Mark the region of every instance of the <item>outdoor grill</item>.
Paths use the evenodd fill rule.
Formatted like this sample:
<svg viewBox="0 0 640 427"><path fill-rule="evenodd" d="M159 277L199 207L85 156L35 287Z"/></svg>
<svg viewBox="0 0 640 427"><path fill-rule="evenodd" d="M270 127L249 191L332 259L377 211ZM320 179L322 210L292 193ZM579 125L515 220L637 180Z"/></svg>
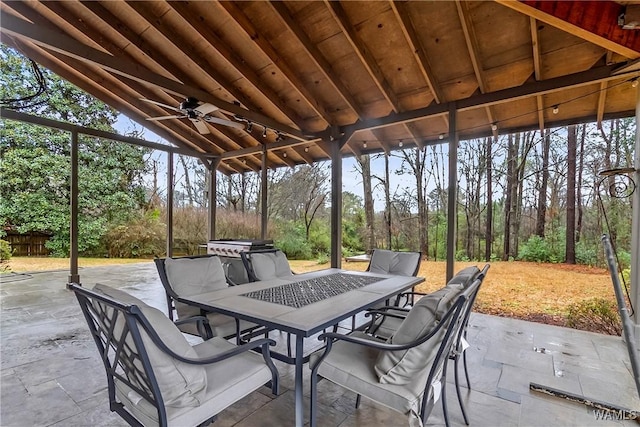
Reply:
<svg viewBox="0 0 640 427"><path fill-rule="evenodd" d="M273 240L251 240L247 239L243 240L237 239L223 239L221 240L210 240L207 244L207 253L219 256L225 269L225 272L230 280L237 284L247 283L249 280L240 255L241 252L246 251L265 249L269 249L273 248Z"/></svg>

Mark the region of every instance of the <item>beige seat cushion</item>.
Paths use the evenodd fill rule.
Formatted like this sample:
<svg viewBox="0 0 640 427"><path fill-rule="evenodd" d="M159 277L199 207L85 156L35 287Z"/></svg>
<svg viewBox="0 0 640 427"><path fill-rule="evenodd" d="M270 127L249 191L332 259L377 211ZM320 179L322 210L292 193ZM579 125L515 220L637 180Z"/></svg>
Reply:
<svg viewBox="0 0 640 427"><path fill-rule="evenodd" d="M407 350L381 353L375 364L375 370L381 383L388 384L408 384L428 367L435 357L445 331L444 327L439 333L422 344ZM455 297L461 292L457 287L451 288L445 287L420 299L412 308L395 333L387 342L394 344L406 344L419 339L425 336L438 325L441 319L453 304Z"/></svg>
<svg viewBox="0 0 640 427"><path fill-rule="evenodd" d="M142 339L166 406L183 407L192 407L200 405L207 385L205 370L202 366L190 365L175 359L164 352L154 344L140 323L139 326ZM159 310L149 306L142 301L121 290L97 283L93 290L125 304L138 306L148 321L160 338L174 353L187 358L196 358L197 354L171 320ZM116 334L122 331L125 319L121 317L116 325ZM133 348L133 341L129 334L128 342ZM123 383L117 382L116 387L122 387Z"/></svg>
<svg viewBox="0 0 640 427"><path fill-rule="evenodd" d="M415 376L408 385L403 385L380 383L374 368L376 361L383 352L375 349L343 341L339 341L333 344L332 349L328 355L323 361L318 370L319 375L354 392L368 397L390 408L405 414L418 411L426 380L425 376ZM351 336L373 340L375 339L359 331L354 331ZM312 367L320 354L312 354L309 365Z"/></svg>
<svg viewBox="0 0 640 427"><path fill-rule="evenodd" d="M266 365L261 355L251 352L246 352L214 364L204 365L208 384L199 408L179 408L171 407L167 408L168 426L196 426L262 386L272 379L271 372ZM118 388L118 397L133 414L139 420L146 426L158 425L158 416L154 407L145 400L139 400L131 399L130 389ZM210 357L236 347L221 338L215 337L193 347L199 358Z"/></svg>
<svg viewBox="0 0 640 427"><path fill-rule="evenodd" d="M281 251L275 251L277 252L255 253L250 254L250 261L255 275L258 280L269 280L277 278L287 277L293 275L291 271L290 266L285 254Z"/></svg>

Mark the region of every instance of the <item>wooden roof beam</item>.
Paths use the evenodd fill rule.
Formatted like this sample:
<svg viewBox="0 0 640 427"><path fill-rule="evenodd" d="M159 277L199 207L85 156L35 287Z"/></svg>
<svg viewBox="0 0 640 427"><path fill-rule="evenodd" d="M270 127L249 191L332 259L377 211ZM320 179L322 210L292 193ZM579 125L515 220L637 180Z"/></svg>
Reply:
<svg viewBox="0 0 640 427"><path fill-rule="evenodd" d="M456 0L455 2L469 54L479 87L481 93L486 93L486 85L485 85L483 73L478 56L479 45L477 39L469 14L467 3ZM485 108L489 124L492 124L496 122L495 115L490 107L486 106ZM498 128L494 130L492 129L494 136L498 136Z"/></svg>
<svg viewBox="0 0 640 427"><path fill-rule="evenodd" d="M153 9L147 2L134 1L126 4L131 8L157 31L164 39L168 43L172 44L183 52L188 59L206 75L210 76L220 87L251 110L256 111L261 110L251 98L244 94L237 85L233 84L220 72L191 48L191 44L179 36L174 29L168 27L162 18L154 15ZM258 77L254 74L254 80L243 73L243 71L249 73L248 69L245 65L244 70L238 70L240 60L236 62L226 57L229 63L237 69L254 88L263 93L266 99L291 121L301 128L302 119L293 110L282 103L274 92L268 89L259 88ZM184 72L180 71L180 66L168 60L164 67L171 70L175 70L177 77L184 83L194 86L199 86ZM154 47L147 43L139 36L134 39L130 39L142 52L157 51ZM216 45L208 38L208 34L203 36L224 58L223 48ZM120 30L117 25L117 20L104 20L116 30ZM88 1L87 4L96 4L96 1ZM229 119L226 115L219 117ZM202 30L198 27L197 31Z"/></svg>
<svg viewBox="0 0 640 427"><path fill-rule="evenodd" d="M445 97L439 85L434 76L431 65L424 48L418 36L414 26L410 18L406 2L389 1L392 10L401 24L401 29L418 65L422 75L433 96L434 101L438 104L445 101Z"/></svg>
<svg viewBox="0 0 640 427"><path fill-rule="evenodd" d="M616 65L608 65L568 75L535 82L527 83L521 86L477 95L464 99L455 102L457 111L465 111L522 99L534 96L552 93L569 88L576 87L639 75L640 71L635 71L627 73L613 74L617 67ZM405 122L409 122L425 118L449 113L449 103L437 104L407 112L393 113L385 117L361 120L353 124L342 127L343 131L356 132L360 130L380 128Z"/></svg>
<svg viewBox="0 0 640 427"><path fill-rule="evenodd" d="M390 105L394 113L400 111L398 99L379 66L362 39L358 35L355 31L340 3L336 1L325 0L326 5L339 26L344 36L356 53L367 72ZM407 131L412 135L413 139L416 144L422 144L416 136L416 131L414 127L404 124ZM387 144L386 148L389 148Z"/></svg>
<svg viewBox="0 0 640 427"><path fill-rule="evenodd" d="M274 67L278 69L283 76L313 110L329 124L331 123L331 116L325 107L321 103L307 88L295 71L293 71L278 53L271 43L255 28L250 20L238 6L235 2L229 1L223 1L216 4L222 7L233 21L242 28L249 37L256 45L271 61Z"/></svg>
<svg viewBox="0 0 640 427"><path fill-rule="evenodd" d="M306 147L298 146L291 147L293 151L295 151L308 165L312 165L315 162L312 156L309 154L307 145Z"/></svg>
<svg viewBox="0 0 640 427"><path fill-rule="evenodd" d="M139 112L134 115L145 127L149 127L153 123L155 128L167 128L185 141L187 146L197 146L201 151L209 152L213 146L218 149L218 153L239 148L235 140L238 136L232 134L226 129L213 127L214 131L212 135L216 140L215 145L206 137L194 131L191 125L180 120L174 120L158 122L144 120L144 115L152 116L167 113L163 108L141 102L136 98L129 97L128 103L133 105L140 104ZM66 10L60 10L60 2L47 2L46 5L72 25L81 27L81 32L93 41L100 40L107 50L117 56L122 51L118 47L105 40L102 35L81 21L75 18ZM129 84L132 89L136 90L138 94L150 98L155 97L149 88L133 80ZM89 70L83 62L65 59L76 64L76 69L88 69L83 73L95 75L94 70ZM105 86L115 93L124 92L105 82ZM109 17L107 10L100 17ZM181 136L192 134L193 138L185 138ZM112 78L117 79L117 77L107 73ZM39 24L45 25L46 21ZM217 134L223 134L222 138ZM254 168L259 166L252 164Z"/></svg>
<svg viewBox="0 0 640 427"><path fill-rule="evenodd" d="M77 59L93 63L113 73L122 75L136 81L156 87L181 97L193 96L204 102L208 102L231 114L238 114L250 120L280 131L300 140L307 140L308 136L299 130L277 122L271 118L228 102L221 100L205 91L162 76L129 61L114 57L96 49L80 44L75 40L59 32L46 29L0 10L0 20L2 24L0 31L5 34L27 39L39 45Z"/></svg>
<svg viewBox="0 0 640 427"><path fill-rule="evenodd" d="M541 62L539 41L537 23L536 19L530 16L530 29L532 41L534 72L535 79L538 81L542 80L541 73ZM544 108L543 101L541 96L536 96L538 119L540 132L544 132L545 127L544 118Z"/></svg>
<svg viewBox="0 0 640 427"><path fill-rule="evenodd" d="M261 80L257 73L247 65L246 61L242 58L221 39L215 33L211 27L186 4L182 2L171 2L170 5L185 21L189 25L205 39L210 45L215 50L249 82L256 90L260 91L269 102L299 127L304 129L304 121L293 108L287 105L285 101L265 82ZM170 31L163 26L157 24L155 28L160 31L167 37L171 36ZM227 81L223 86L225 87L236 86ZM141 2L133 2L132 5L136 6L137 10ZM247 106L251 104L243 103Z"/></svg>
<svg viewBox="0 0 640 427"><path fill-rule="evenodd" d="M268 3L280 17L284 24L297 38L311 59L324 75L327 80L334 88L353 111L361 118L365 116L364 111L355 99L349 92L347 88L316 46L309 38L299 24L294 20L289 11L283 2L277 1Z"/></svg>
<svg viewBox="0 0 640 427"><path fill-rule="evenodd" d="M640 31L624 30L617 24L618 16L624 11L624 5L611 1L537 1L523 0L519 1L507 0L495 0L500 4L553 26L564 31L577 36L587 41L631 59L640 58Z"/></svg>

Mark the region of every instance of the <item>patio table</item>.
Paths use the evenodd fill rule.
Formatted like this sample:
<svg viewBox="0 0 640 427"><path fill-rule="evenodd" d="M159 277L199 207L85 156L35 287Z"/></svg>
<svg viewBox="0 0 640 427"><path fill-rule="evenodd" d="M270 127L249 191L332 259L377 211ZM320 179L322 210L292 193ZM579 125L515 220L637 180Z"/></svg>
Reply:
<svg viewBox="0 0 640 427"><path fill-rule="evenodd" d="M271 328L293 334L295 338L295 358L274 352L273 357L285 362L295 365L295 426L302 427L304 422L303 405L303 364L309 360L304 354L304 339L309 337L350 317L421 283L425 279L418 277L395 276L365 272L357 272L338 269L326 269L277 279L250 283L180 299L180 301L197 306L209 311L215 311Z"/></svg>

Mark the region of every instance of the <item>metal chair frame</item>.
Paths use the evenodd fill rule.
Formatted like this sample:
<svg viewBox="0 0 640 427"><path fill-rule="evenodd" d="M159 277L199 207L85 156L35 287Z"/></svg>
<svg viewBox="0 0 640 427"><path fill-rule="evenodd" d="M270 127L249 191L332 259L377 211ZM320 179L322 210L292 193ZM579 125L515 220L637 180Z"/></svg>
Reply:
<svg viewBox="0 0 640 427"><path fill-rule="evenodd" d="M430 387L437 375L441 374L443 407L446 415L446 371L448 356L455 341L457 324L467 297L464 293L458 297L452 306L441 319L437 326L433 328L430 332L421 338L406 344L391 344L335 333L322 334L319 339L324 340L326 345L322 354L311 368L311 397L310 426L315 427L317 423L317 397L318 369L331 350L333 343L339 340L378 349L382 351L395 351L409 349L420 345L428 341L446 327L445 334L440 342L439 347L428 374L425 385L420 406L420 418L424 424L434 407L433 395L430 391ZM360 397L358 394L355 407L359 407ZM445 415L445 424L449 426L448 419Z"/></svg>
<svg viewBox="0 0 640 427"><path fill-rule="evenodd" d="M279 390L279 379L278 372L270 356L269 345L275 345L274 340L260 339L224 352L212 357L199 359L186 358L175 353L163 342L138 306L124 304L113 299L72 283L69 287L75 294L103 362L107 376L110 410L117 413L128 423L133 426L143 426L116 397L115 380L121 381L137 393L157 409L159 425L166 426L168 422L166 410L154 371L140 333L141 328L159 349L171 357L188 364L201 365L212 364L260 347L265 362L272 373L270 384L273 393L277 395ZM118 337L115 333L116 323L121 317L125 319L124 328ZM202 425L210 424L215 418L216 413L204 421Z"/></svg>

